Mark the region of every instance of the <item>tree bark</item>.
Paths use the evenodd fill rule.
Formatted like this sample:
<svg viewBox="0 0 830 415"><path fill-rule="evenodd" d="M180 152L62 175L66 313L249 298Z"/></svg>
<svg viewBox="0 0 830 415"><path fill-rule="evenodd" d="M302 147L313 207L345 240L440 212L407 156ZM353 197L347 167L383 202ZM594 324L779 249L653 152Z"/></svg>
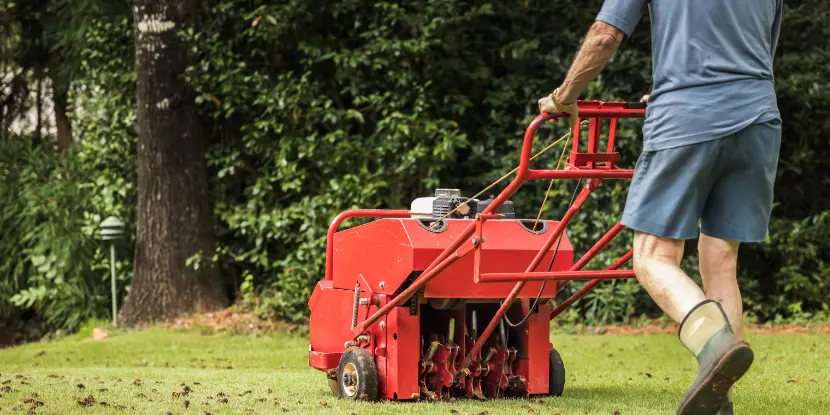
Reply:
<svg viewBox="0 0 830 415"><path fill-rule="evenodd" d="M122 323L129 325L171 318L184 313L210 311L226 306L228 301L218 271L204 264L196 269L186 266L187 259L198 252L210 258L214 244L212 216L209 200L205 156L206 138L197 115L193 92L182 77L189 61L187 47L176 33L194 22L198 4L196 0L136 0L134 10L136 51L138 144L137 149L137 229L133 279L126 303L120 314Z"/></svg>
<svg viewBox="0 0 830 415"><path fill-rule="evenodd" d="M67 151L72 140L72 132L71 123L67 115L68 110L67 105L67 97L65 92L60 94L54 91L53 92L53 97L55 121L58 151L63 152Z"/></svg>
<svg viewBox="0 0 830 415"><path fill-rule="evenodd" d="M43 95L43 79L40 75L36 75L37 79L36 102L35 101L36 109L36 123L34 136L39 143L42 138L42 129Z"/></svg>

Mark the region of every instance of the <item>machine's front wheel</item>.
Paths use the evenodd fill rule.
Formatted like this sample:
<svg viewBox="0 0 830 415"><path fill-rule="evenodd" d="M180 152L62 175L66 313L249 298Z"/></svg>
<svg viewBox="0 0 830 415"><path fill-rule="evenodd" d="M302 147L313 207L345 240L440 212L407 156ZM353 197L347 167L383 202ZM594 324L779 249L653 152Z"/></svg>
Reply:
<svg viewBox="0 0 830 415"><path fill-rule="evenodd" d="M560 355L556 349L551 348L549 355L549 396L560 396L563 394L565 383L565 368L564 363Z"/></svg>
<svg viewBox="0 0 830 415"><path fill-rule="evenodd" d="M341 357L337 374L337 380L339 395L342 398L354 400L365 400L372 401L377 399L378 391L378 373L373 359L369 351L359 347L350 347Z"/></svg>
<svg viewBox="0 0 830 415"><path fill-rule="evenodd" d="M335 396L339 396L340 392L339 391L339 383L337 378L328 378L327 380L330 388L332 392Z"/></svg>

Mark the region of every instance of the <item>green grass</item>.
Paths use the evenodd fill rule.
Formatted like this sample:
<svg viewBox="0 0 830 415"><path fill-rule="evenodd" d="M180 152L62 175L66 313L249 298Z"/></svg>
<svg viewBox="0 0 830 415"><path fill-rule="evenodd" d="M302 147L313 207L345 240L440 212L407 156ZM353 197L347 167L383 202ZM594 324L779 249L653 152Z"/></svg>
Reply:
<svg viewBox="0 0 830 415"><path fill-rule="evenodd" d="M307 367L307 341L303 336L278 333L260 337L224 334L203 334L197 331L151 329L146 331L116 334L100 342L78 336L48 343L39 343L0 351L0 387L8 386L12 391L0 391L0 413L26 412L35 404L35 413L76 414L115 413L299 413L349 414L353 413L536 414L670 414L695 374L696 362L672 335L591 336L553 335L553 342L563 355L568 373L565 394L562 398L506 399L484 402L461 399L448 403L352 403L333 398L322 374ZM830 336L759 335L748 338L756 352L756 364L738 385L736 403L739 414L799 414L830 413ZM85 407L77 402L92 395L95 402ZM186 396L174 396L184 390L183 384L191 389Z"/></svg>

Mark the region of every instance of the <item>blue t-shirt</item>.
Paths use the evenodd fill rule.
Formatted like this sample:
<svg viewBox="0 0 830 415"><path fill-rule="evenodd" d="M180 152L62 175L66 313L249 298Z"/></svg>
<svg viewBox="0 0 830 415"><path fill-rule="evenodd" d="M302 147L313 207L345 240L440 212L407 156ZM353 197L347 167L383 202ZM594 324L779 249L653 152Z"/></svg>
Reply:
<svg viewBox="0 0 830 415"><path fill-rule="evenodd" d="M606 0L596 19L612 25L630 36L647 7L651 18L653 88L649 99L644 128L644 150L650 151L676 147L724 137L753 124L780 119L775 93L772 61L780 32L782 0Z"/></svg>

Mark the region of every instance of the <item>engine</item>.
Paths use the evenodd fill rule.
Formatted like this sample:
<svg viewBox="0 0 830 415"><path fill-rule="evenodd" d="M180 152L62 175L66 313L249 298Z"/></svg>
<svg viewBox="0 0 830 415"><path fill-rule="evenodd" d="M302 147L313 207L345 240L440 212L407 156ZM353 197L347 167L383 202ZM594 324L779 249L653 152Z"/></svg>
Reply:
<svg viewBox="0 0 830 415"><path fill-rule="evenodd" d="M471 219L475 218L476 214L485 210L496 197L492 194L490 198L481 200L462 197L459 189L436 189L434 197L422 197L414 200L411 205L412 216L417 218L428 219L439 219L445 217L455 219ZM513 204L509 199L500 207L496 213L504 215L504 219L515 219L515 214Z"/></svg>

